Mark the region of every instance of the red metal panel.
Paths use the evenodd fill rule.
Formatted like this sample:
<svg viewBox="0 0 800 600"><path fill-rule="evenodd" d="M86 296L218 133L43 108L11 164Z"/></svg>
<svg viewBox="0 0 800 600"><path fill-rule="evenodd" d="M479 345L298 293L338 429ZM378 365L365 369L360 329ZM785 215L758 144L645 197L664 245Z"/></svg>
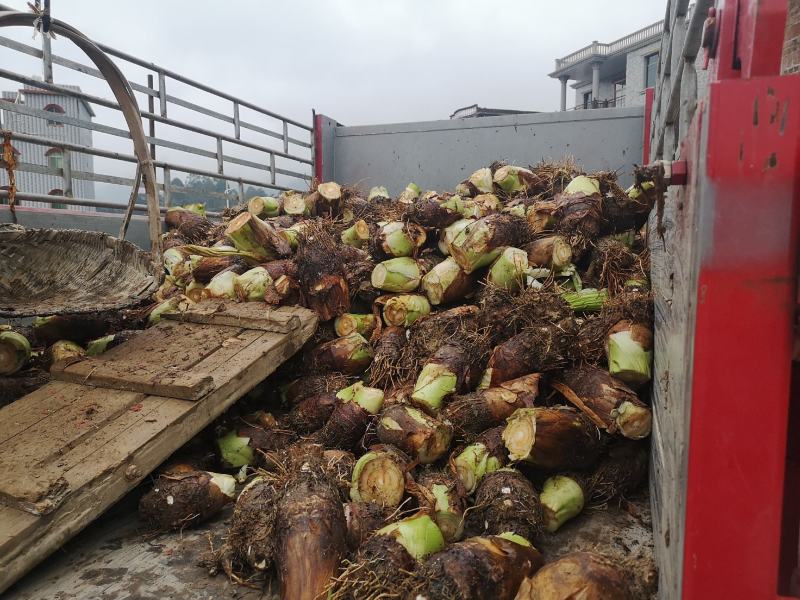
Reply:
<svg viewBox="0 0 800 600"><path fill-rule="evenodd" d="M652 119L652 111L654 100L654 95L655 89L652 87L648 87L645 91L644 126L643 131L643 164L648 164L650 161L650 151Z"/></svg>
<svg viewBox="0 0 800 600"><path fill-rule="evenodd" d="M716 58L711 65L711 75L710 80L737 79L741 77L741 70L736 66L737 56L737 26L739 10L739 0L717 0L717 25L719 29L719 33ZM743 0L747 3L751 0Z"/></svg>
<svg viewBox="0 0 800 600"><path fill-rule="evenodd" d="M774 77L713 83L710 89L705 188L698 199L703 217L699 225L700 262L695 333L682 597L691 600L722 598L729 600L776 599L791 366L792 332L796 294L798 225L798 143L800 126L800 77Z"/></svg>
<svg viewBox="0 0 800 600"><path fill-rule="evenodd" d="M779 75L787 9L787 0L760 0L756 2L750 1L741 2L738 25L737 52L741 62L741 77L746 78Z"/></svg>

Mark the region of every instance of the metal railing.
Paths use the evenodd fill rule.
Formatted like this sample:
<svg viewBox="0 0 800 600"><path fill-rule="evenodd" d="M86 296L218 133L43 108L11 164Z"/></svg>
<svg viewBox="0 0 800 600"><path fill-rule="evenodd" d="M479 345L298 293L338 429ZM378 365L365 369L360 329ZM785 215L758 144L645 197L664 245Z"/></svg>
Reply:
<svg viewBox="0 0 800 600"><path fill-rule="evenodd" d="M592 57L603 57L625 51L650 39L659 37L663 31L664 21L662 20L639 30L610 43L605 43L595 42L568 55L562 58L555 59L555 72L564 68Z"/></svg>
<svg viewBox="0 0 800 600"><path fill-rule="evenodd" d="M604 109L605 108L619 108L625 106L625 96L619 96L615 98L590 100L586 103L580 103L566 110Z"/></svg>
<svg viewBox="0 0 800 600"><path fill-rule="evenodd" d="M157 173L157 186L163 207L169 207L176 193L187 197L199 191L191 187L172 185L175 174L195 175L225 182L225 191L202 190L203 196L218 198L228 206L245 200L245 185L278 191L305 187L310 182L313 163L313 127L189 78L167 68L98 43L103 51L115 58L133 90L145 96L145 102L140 102L140 114L149 133L147 139ZM28 132L11 131L11 140L62 150L63 162L60 168L21 161L15 167L16 171L61 177L63 195L41 195L18 187L17 199L23 201L101 208L118 207L124 210L124 204L72 196L73 182L79 180L133 187L136 178L108 172L77 170L72 154L83 154L124 163L137 163L134 153L120 152L91 145L79 144ZM120 107L115 101L52 82L53 64L102 81L103 76L96 68L52 53L49 47L49 38L45 35L40 49L0 35L0 47L42 60L44 80L27 76L7 68L0 68L0 79L18 83L22 89L38 90L77 99L91 105L120 112ZM75 127L119 138L131 138L128 129L110 124L47 111L16 101L0 102L0 110L52 123ZM169 90L180 86L192 93L201 92L213 97L214 102L227 104L227 111L185 99L185 95ZM133 68L145 69L148 84L136 83L127 71ZM185 142L187 135L198 136L215 149ZM167 149L173 156L165 160L160 157L159 148ZM208 169L196 166L198 156L210 163ZM0 188L0 203L7 202L8 191ZM205 117L215 124L209 127L197 124ZM185 118L174 118L177 106ZM0 4L0 11L13 9ZM134 210L147 210L143 203ZM246 130L250 139L242 137Z"/></svg>

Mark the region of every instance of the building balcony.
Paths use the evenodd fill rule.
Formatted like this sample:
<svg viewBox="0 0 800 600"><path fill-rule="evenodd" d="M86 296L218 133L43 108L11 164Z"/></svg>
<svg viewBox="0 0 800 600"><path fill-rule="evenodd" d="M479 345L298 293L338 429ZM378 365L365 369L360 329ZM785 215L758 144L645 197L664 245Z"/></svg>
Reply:
<svg viewBox="0 0 800 600"><path fill-rule="evenodd" d="M659 39L663 31L664 21L661 20L610 43L603 43L596 41L564 57L555 59L555 69L549 77L557 78L569 75L571 71L582 63L589 63L607 58L615 55L626 54L635 48L647 45ZM579 77L569 77L574 80Z"/></svg>

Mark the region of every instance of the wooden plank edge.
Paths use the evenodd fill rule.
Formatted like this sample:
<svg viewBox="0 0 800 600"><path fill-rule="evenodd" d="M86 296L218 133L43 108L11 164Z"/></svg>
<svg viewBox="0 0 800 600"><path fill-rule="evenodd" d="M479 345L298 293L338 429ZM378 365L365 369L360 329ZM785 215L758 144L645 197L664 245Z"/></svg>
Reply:
<svg viewBox="0 0 800 600"><path fill-rule="evenodd" d="M167 319L190 323L232 326L278 333L289 333L298 329L302 323L298 315L291 315L286 319L276 320L270 310L266 312L263 319L256 319L248 317L242 317L226 313L216 313L208 314L187 312L180 313L168 313L162 316Z"/></svg>
<svg viewBox="0 0 800 600"><path fill-rule="evenodd" d="M175 398L183 400L197 401L213 390L214 384L213 378L209 375L201 377L192 386L178 385L162 382L126 380L105 376L101 373L90 372L87 376L82 373L74 373L67 370L59 370L51 373L54 380L84 385L99 388L127 391Z"/></svg>

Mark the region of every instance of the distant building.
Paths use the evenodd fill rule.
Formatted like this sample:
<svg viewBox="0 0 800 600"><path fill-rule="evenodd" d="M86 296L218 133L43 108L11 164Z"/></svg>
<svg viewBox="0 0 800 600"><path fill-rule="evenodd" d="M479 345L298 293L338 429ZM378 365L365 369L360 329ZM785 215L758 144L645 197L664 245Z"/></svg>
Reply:
<svg viewBox="0 0 800 600"><path fill-rule="evenodd" d="M610 43L601 43L597 41L566 56L555 60L555 70L548 75L561 81L561 97L560 110L633 106L644 104L645 88L654 86L656 82L663 21L660 21ZM571 86L575 91L574 104L568 107L567 86L569 81L575 81Z"/></svg>
<svg viewBox="0 0 800 600"><path fill-rule="evenodd" d="M3 92L0 104L0 120L3 128L12 131L12 143L17 152L16 162L53 169L62 169L65 161L68 157L72 172L94 173L92 155L70 152L69 156L57 145L60 141L92 147L92 130L65 123L64 118L91 121L95 114L89 104L84 100L36 88L24 88L16 91ZM16 170L16 185L19 192L40 194L65 195L63 176L55 174ZM72 177L72 197L88 199L95 199L94 182ZM52 147L14 140L13 133L23 133L53 140ZM46 111L52 114L52 118L24 114L3 107L7 103L14 103L36 111ZM71 210L91 210L86 207L68 206L56 203L22 201L22 206L67 208ZM8 186L7 174L3 170L0 174L0 186ZM69 89L80 91L80 87L65 85Z"/></svg>
<svg viewBox="0 0 800 600"><path fill-rule="evenodd" d="M450 119L473 118L491 116L498 116L516 114L527 114L536 112L538 111L531 111L507 109L501 109L481 107L474 103L473 105L457 109L450 115Z"/></svg>

